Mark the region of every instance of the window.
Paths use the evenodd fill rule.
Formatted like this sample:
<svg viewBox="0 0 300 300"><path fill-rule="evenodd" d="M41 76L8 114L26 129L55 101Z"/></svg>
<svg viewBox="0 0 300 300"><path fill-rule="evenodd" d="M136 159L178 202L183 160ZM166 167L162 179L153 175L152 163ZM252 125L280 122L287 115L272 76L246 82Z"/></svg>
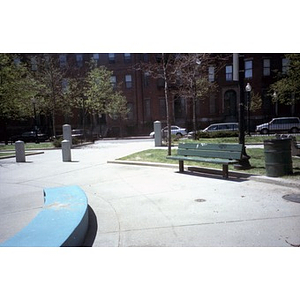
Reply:
<svg viewBox="0 0 300 300"><path fill-rule="evenodd" d="M126 63L130 63L131 61L131 54L129 53L124 53L124 62Z"/></svg>
<svg viewBox="0 0 300 300"><path fill-rule="evenodd" d="M67 66L67 61L66 56L65 54L61 54L60 53L59 58L60 67L63 68Z"/></svg>
<svg viewBox="0 0 300 300"><path fill-rule="evenodd" d="M252 78L252 60L248 60L246 61L245 62L245 78Z"/></svg>
<svg viewBox="0 0 300 300"><path fill-rule="evenodd" d="M164 78L162 77L161 77L157 79L157 87L159 88L163 88L165 84Z"/></svg>
<svg viewBox="0 0 300 300"><path fill-rule="evenodd" d="M289 60L287 58L283 58L282 61L282 73L285 74L287 73L289 65Z"/></svg>
<svg viewBox="0 0 300 300"><path fill-rule="evenodd" d="M76 61L77 65L79 68L83 66L83 55L81 54L76 54Z"/></svg>
<svg viewBox="0 0 300 300"><path fill-rule="evenodd" d="M149 85L149 79L150 75L149 72L145 72L144 75L144 87L148 87Z"/></svg>
<svg viewBox="0 0 300 300"><path fill-rule="evenodd" d="M263 75L266 76L270 76L270 59L263 59Z"/></svg>
<svg viewBox="0 0 300 300"><path fill-rule="evenodd" d="M161 118L166 118L166 100L163 98L159 100L160 110L160 114Z"/></svg>
<svg viewBox="0 0 300 300"><path fill-rule="evenodd" d="M99 54L98 53L94 53L93 56L94 61L95 60L99 60Z"/></svg>
<svg viewBox="0 0 300 300"><path fill-rule="evenodd" d="M69 87L68 83L68 79L64 78L63 80L62 78L62 91L63 93L67 93L68 91L68 87Z"/></svg>
<svg viewBox="0 0 300 300"><path fill-rule="evenodd" d="M212 66L210 66L208 71L209 73L209 82L214 82L215 78L215 68Z"/></svg>
<svg viewBox="0 0 300 300"><path fill-rule="evenodd" d="M20 58L16 57L15 59L14 57L14 62L15 66L19 66L21 62Z"/></svg>
<svg viewBox="0 0 300 300"><path fill-rule="evenodd" d="M125 84L126 88L132 88L132 76L130 75L125 75Z"/></svg>
<svg viewBox="0 0 300 300"><path fill-rule="evenodd" d="M226 81L232 81L233 79L233 69L232 65L228 65L230 66L226 66Z"/></svg>
<svg viewBox="0 0 300 300"><path fill-rule="evenodd" d="M117 87L117 81L116 76L111 76L110 79L110 81L113 87L113 89L116 89Z"/></svg>
<svg viewBox="0 0 300 300"><path fill-rule="evenodd" d="M215 114L216 112L216 99L214 94L210 94L209 103L209 108L210 114Z"/></svg>
<svg viewBox="0 0 300 300"><path fill-rule="evenodd" d="M145 117L146 119L150 119L151 115L151 100L149 99L145 99L144 111Z"/></svg>
<svg viewBox="0 0 300 300"><path fill-rule="evenodd" d="M36 71L37 71L37 61L36 57L31 57L31 70Z"/></svg>
<svg viewBox="0 0 300 300"><path fill-rule="evenodd" d="M127 104L128 113L127 116L129 120L133 120L134 119L134 115L133 111L134 111L133 103L130 102L128 103Z"/></svg>
<svg viewBox="0 0 300 300"><path fill-rule="evenodd" d="M110 64L114 64L115 62L115 53L109 53L108 55L108 59Z"/></svg>
<svg viewBox="0 0 300 300"><path fill-rule="evenodd" d="M141 60L144 62L149 62L149 57L148 53L143 53L141 56Z"/></svg>

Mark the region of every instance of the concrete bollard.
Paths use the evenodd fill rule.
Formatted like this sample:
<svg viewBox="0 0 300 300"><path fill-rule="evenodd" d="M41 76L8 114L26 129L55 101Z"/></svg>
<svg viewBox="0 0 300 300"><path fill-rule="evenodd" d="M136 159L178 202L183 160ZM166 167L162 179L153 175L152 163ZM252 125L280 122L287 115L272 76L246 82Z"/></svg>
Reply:
<svg viewBox="0 0 300 300"><path fill-rule="evenodd" d="M67 140L70 141L70 145L72 148L72 140L71 125L67 124L64 124L63 127L63 140Z"/></svg>
<svg viewBox="0 0 300 300"><path fill-rule="evenodd" d="M159 121L155 121L154 124L154 131L155 143L155 147L159 147L162 146L162 139L161 126L161 122Z"/></svg>
<svg viewBox="0 0 300 300"><path fill-rule="evenodd" d="M24 142L22 141L16 141L15 144L16 158L16 162L23 162L27 161L25 159L25 149Z"/></svg>
<svg viewBox="0 0 300 300"><path fill-rule="evenodd" d="M69 140L64 140L61 142L62 152L62 158L63 162L71 162L71 144Z"/></svg>

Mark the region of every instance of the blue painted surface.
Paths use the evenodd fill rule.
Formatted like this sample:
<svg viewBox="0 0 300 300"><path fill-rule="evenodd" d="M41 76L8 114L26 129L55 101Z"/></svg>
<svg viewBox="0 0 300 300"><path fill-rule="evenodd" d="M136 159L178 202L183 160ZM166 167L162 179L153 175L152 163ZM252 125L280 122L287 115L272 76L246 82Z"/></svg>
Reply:
<svg viewBox="0 0 300 300"><path fill-rule="evenodd" d="M49 247L72 246L79 246L83 243L88 227L88 203L87 198L83 190L77 186L69 186L65 187L51 188L44 189L44 205L42 210L30 223L14 236L0 245L2 247Z"/></svg>

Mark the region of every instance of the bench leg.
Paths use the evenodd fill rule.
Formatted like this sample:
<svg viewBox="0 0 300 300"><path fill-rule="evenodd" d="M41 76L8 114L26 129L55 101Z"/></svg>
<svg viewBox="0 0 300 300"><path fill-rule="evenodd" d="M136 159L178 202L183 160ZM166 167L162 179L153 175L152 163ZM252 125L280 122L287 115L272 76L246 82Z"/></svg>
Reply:
<svg viewBox="0 0 300 300"><path fill-rule="evenodd" d="M181 172L181 174L184 170L184 161L180 160L179 161L179 172Z"/></svg>
<svg viewBox="0 0 300 300"><path fill-rule="evenodd" d="M223 168L223 178L229 179L228 178L228 165L225 165L224 163Z"/></svg>

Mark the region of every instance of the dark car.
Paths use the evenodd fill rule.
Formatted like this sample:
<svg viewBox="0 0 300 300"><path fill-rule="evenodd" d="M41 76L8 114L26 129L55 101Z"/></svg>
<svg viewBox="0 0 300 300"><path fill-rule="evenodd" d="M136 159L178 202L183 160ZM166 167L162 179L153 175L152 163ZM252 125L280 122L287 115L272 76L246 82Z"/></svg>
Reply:
<svg viewBox="0 0 300 300"><path fill-rule="evenodd" d="M14 142L20 140L26 142L37 142L35 141L41 142L45 142L49 137L45 134L41 133L37 133L37 135L35 131L27 131L29 132L25 132L20 135L16 135L11 137L11 141Z"/></svg>

